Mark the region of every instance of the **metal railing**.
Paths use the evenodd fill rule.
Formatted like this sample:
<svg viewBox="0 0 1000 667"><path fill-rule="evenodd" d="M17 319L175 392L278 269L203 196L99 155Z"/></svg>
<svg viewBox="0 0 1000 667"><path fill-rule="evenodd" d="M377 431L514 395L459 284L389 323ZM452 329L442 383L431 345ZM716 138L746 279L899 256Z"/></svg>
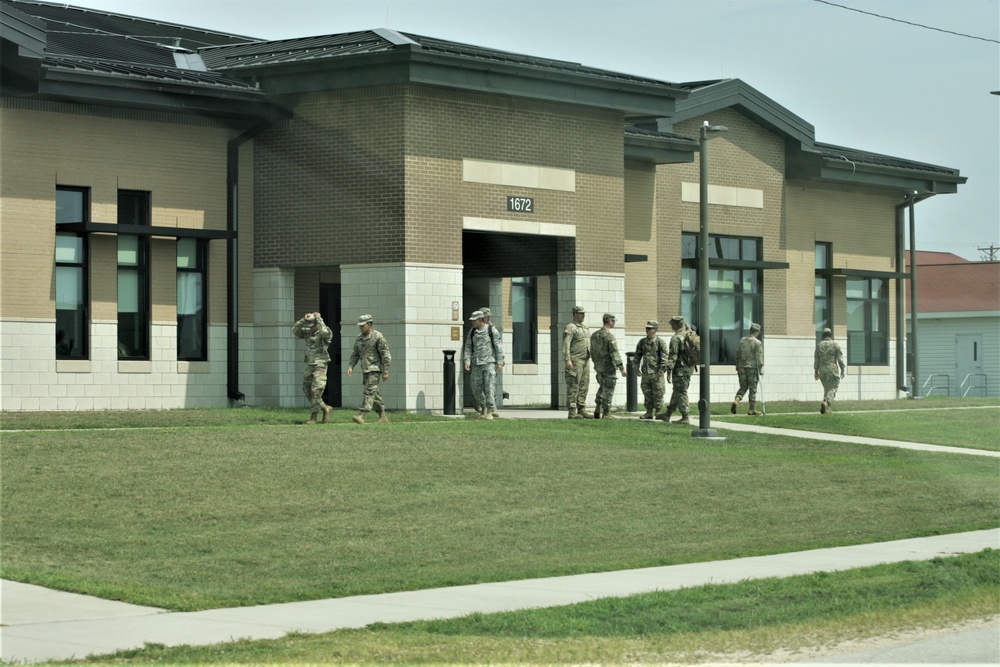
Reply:
<svg viewBox="0 0 1000 667"><path fill-rule="evenodd" d="M925 398L931 396L934 391L942 388L946 390L946 396L950 396L950 375L946 374L930 374L922 386L922 394ZM944 387L936 384L931 384L935 379L936 378L943 378L947 381ZM931 385L929 389L928 388L929 383Z"/></svg>
<svg viewBox="0 0 1000 667"><path fill-rule="evenodd" d="M987 396L988 376L984 373L969 373L962 382L960 388L963 397L967 397L972 389L978 389L982 391L981 397ZM974 386L971 382L971 378L978 378L982 378L982 386Z"/></svg>

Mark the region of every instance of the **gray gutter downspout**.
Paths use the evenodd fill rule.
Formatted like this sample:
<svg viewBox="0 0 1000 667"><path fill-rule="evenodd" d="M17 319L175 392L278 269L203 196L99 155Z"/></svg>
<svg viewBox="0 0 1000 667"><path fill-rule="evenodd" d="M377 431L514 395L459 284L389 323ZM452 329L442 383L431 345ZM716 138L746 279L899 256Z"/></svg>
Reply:
<svg viewBox="0 0 1000 667"><path fill-rule="evenodd" d="M917 346L918 333L917 320L915 219L914 205L919 194L915 191L905 196L904 202L896 207L896 266L905 268L905 218L904 209L909 209L910 265L910 335L906 336L905 302L905 283L901 280L896 281L896 313L897 343L896 350L897 384L900 391L909 391L911 398L920 398L919 373ZM912 355L911 374L911 387L906 384L906 351Z"/></svg>
<svg viewBox="0 0 1000 667"><path fill-rule="evenodd" d="M227 142L227 229L229 236L227 243L227 375L228 398L234 401L245 401L245 396L239 389L239 363L238 252L238 232L239 210L238 206L239 182L239 149L242 144L254 138L271 126L268 122L253 127Z"/></svg>
<svg viewBox="0 0 1000 667"><path fill-rule="evenodd" d="M910 261L910 329L911 333L908 346L912 351L912 398L916 399L921 398L920 391L918 353L918 336L917 283L915 227L915 200L918 193L914 192L908 199L909 215Z"/></svg>

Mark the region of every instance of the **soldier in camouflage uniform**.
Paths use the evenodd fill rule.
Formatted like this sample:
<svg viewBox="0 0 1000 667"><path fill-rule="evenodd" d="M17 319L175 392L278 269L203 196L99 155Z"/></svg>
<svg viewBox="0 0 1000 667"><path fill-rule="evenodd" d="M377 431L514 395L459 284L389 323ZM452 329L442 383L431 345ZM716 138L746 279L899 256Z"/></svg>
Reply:
<svg viewBox="0 0 1000 667"><path fill-rule="evenodd" d="M590 355L589 343L590 337L588 329L583 324L585 309L579 305L572 308L573 320L564 330L562 351L565 364L565 379L567 387L568 419L592 419L593 415L585 411L585 402L589 387Z"/></svg>
<svg viewBox="0 0 1000 667"><path fill-rule="evenodd" d="M328 348L332 340L332 332L325 324L319 312L308 313L292 326L292 336L305 340L306 350L304 358L305 368L303 379L303 392L311 405L311 415L306 424L316 424L318 412L323 411L322 423L328 422L332 408L323 402L322 397L326 387L328 366L330 359Z"/></svg>
<svg viewBox="0 0 1000 667"><path fill-rule="evenodd" d="M667 360L668 348L666 343L658 337L658 322L652 320L647 322L645 329L646 336L638 342L635 354L635 362L638 373L641 378L641 387L644 397L644 404L646 411L639 419L652 419L660 411L665 393L664 377L667 370Z"/></svg>
<svg viewBox="0 0 1000 667"><path fill-rule="evenodd" d="M355 341L348 368L346 372L348 377L352 376L354 366L359 363L364 379L364 395L359 411L352 419L355 423L363 424L365 414L374 408L379 414L378 423L388 423L388 418L379 389L379 380L388 381L391 357L386 340L380 332L373 329L372 315L366 314L359 317L358 324L360 332Z"/></svg>
<svg viewBox="0 0 1000 667"><path fill-rule="evenodd" d="M762 343L759 339L761 328L758 323L751 323L750 334L741 339L735 356L735 366L738 374L739 388L731 407L731 414L737 414L738 406L749 389L749 415L758 415L755 409L758 383L763 373L764 356Z"/></svg>
<svg viewBox="0 0 1000 667"><path fill-rule="evenodd" d="M497 374L501 372L505 363L500 332L494 327L487 325L484 314L482 310L473 312L470 318L474 323L467 336L463 354L465 372L471 372L471 387L481 419L491 420L499 416L496 407L496 395L495 391Z"/></svg>
<svg viewBox="0 0 1000 667"><path fill-rule="evenodd" d="M493 326L491 320L491 309L488 307L483 307L479 309L483 312L485 322L487 329L494 331L498 337L496 345L498 349L502 351L502 332L498 326ZM501 397L501 387L500 376L503 369L498 367L494 385L494 391L498 401ZM492 414L495 419L501 417L495 407ZM483 410L480 405L480 412Z"/></svg>
<svg viewBox="0 0 1000 667"><path fill-rule="evenodd" d="M617 381L616 370L624 377L626 372L618 350L616 338L612 332L616 322L615 315L606 312L603 316L603 327L591 335L590 348L599 388L596 397L596 407L594 413L594 418L616 419L610 413Z"/></svg>
<svg viewBox="0 0 1000 667"><path fill-rule="evenodd" d="M823 414L832 412L832 403L836 395L840 380L845 376L846 367L841 349L837 343L833 341L832 331L828 328L824 328L821 341L817 346L814 355L814 379L821 381L824 389L824 397L819 410Z"/></svg>
<svg viewBox="0 0 1000 667"><path fill-rule="evenodd" d="M678 411L681 417L673 422L677 424L690 424L688 390L693 370L698 361L687 359L684 350L684 338L690 333L682 316L675 316L670 319L673 335L670 341L668 355L666 381L672 384L673 388L671 398L666 410L662 415L658 415L657 418L668 422L673 412Z"/></svg>

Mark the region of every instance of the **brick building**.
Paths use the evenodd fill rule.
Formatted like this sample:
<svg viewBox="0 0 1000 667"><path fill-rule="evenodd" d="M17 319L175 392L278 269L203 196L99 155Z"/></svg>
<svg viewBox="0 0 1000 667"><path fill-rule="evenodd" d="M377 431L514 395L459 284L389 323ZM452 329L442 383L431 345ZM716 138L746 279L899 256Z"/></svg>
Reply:
<svg viewBox="0 0 1000 667"><path fill-rule="evenodd" d="M503 331L508 363L502 379L512 404L561 403L560 333L573 305L585 305L592 328L605 310L616 313L621 350L633 350L646 321L682 313L696 324L699 209L699 128L706 120L729 129L711 140L709 183L713 400L730 400L737 383L731 361L734 345L752 320L764 325L769 399L815 396L810 362L817 331L829 325L848 346L849 377L840 392L850 398L895 398L903 381L896 331L900 329L905 212L926 196L955 192L964 179L957 170L817 143L812 126L740 80L672 83L387 30L269 41L30 0L2 0L3 79L0 100L0 356L3 410L168 408L229 405L236 401L275 406L305 405L299 390L301 344L290 336L290 325L304 312L319 309L335 331L328 398L334 405L356 405L361 388L342 374L360 314L370 312L394 351L393 379L382 388L389 409L435 411L444 409L443 350L460 350L470 312L488 304Z"/></svg>

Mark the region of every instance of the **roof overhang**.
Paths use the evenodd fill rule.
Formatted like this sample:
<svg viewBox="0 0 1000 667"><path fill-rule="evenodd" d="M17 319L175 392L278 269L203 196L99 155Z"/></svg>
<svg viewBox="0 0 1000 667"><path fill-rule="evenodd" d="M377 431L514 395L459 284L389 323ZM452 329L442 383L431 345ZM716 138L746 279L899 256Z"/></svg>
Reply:
<svg viewBox="0 0 1000 667"><path fill-rule="evenodd" d="M764 269L768 270L773 269L785 270L790 268L789 262L783 262L756 260L745 260L718 258L709 258L709 269L749 270ZM689 268L696 267L700 264L698 258L687 258L682 260L682 266Z"/></svg>
<svg viewBox="0 0 1000 667"><path fill-rule="evenodd" d="M906 272L884 271L841 267L842 268L816 269L816 275L823 277L869 278L890 279L911 279L911 274Z"/></svg>
<svg viewBox="0 0 1000 667"><path fill-rule="evenodd" d="M648 131L626 127L624 152L626 159L657 164L689 163L694 161L694 156L698 148L698 142L692 139L668 134Z"/></svg>
<svg viewBox="0 0 1000 667"><path fill-rule="evenodd" d="M951 194L957 192L958 186L968 181L957 170L881 156L881 164L874 161L866 161L864 157L846 149L839 154L835 146L821 151L804 149L788 151L785 171L789 178L864 186L902 191L908 193L918 192L921 199L936 194Z"/></svg>
<svg viewBox="0 0 1000 667"><path fill-rule="evenodd" d="M687 95L686 91L666 83L597 76L592 74L533 67L517 63L485 61L421 48L417 43L396 44L391 51L361 54L262 66L231 69L216 68L231 77L251 78L271 95L290 95L313 92L398 84L420 84L606 109L619 110L629 117L673 114L676 99Z"/></svg>

